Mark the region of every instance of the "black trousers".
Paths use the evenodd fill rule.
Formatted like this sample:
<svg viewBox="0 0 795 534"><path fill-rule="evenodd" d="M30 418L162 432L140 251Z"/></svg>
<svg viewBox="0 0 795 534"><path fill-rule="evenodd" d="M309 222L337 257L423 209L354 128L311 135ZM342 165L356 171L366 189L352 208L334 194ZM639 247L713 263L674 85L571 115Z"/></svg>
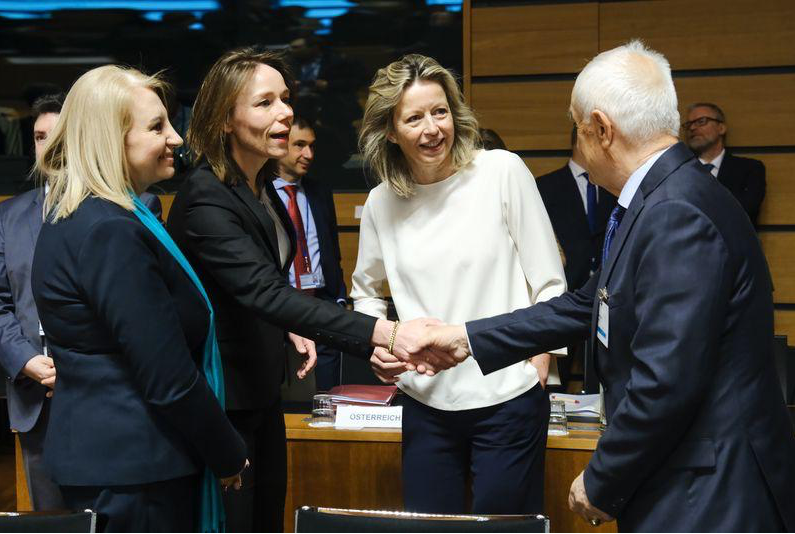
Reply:
<svg viewBox="0 0 795 534"><path fill-rule="evenodd" d="M470 474L472 482L472 514L528 514L543 513L544 463L549 415L549 398L539 384L518 397L494 406L476 409L456 411L437 410L404 395L402 465L404 504L408 512L466 514L467 489L466 484Z"/></svg>
<svg viewBox="0 0 795 534"><path fill-rule="evenodd" d="M199 474L165 481L136 485L106 486L60 486L67 509L74 510L91 509L97 513L97 531L102 532L192 532L198 529Z"/></svg>
<svg viewBox="0 0 795 534"><path fill-rule="evenodd" d="M251 466L242 473L243 484L241 490L236 491L230 490L223 494L227 520L226 526L227 532L284 532L284 510L287 479L286 464L286 438L283 413L280 399L269 410L233 410L227 412L229 419L246 442Z"/></svg>

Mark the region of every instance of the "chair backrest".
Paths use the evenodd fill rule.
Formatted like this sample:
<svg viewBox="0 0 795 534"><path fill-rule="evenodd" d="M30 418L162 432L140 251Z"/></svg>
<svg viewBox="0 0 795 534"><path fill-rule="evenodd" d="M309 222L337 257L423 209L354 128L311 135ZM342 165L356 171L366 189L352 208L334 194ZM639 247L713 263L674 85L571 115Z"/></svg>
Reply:
<svg viewBox="0 0 795 534"><path fill-rule="evenodd" d="M52 512L0 512L0 532L28 533L49 532L76 533L96 533L96 513L90 510L79 512L58 511Z"/></svg>
<svg viewBox="0 0 795 534"><path fill-rule="evenodd" d="M483 533L490 532L549 532L549 519L541 515L447 515L384 511L340 509L304 506L296 511L295 531L328 533L345 532L410 532L446 533L467 532Z"/></svg>

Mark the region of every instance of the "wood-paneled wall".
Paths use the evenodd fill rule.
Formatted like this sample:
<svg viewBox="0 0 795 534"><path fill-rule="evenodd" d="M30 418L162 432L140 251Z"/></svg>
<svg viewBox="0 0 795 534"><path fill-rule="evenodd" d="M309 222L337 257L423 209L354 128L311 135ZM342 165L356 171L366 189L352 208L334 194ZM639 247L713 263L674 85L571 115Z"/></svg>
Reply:
<svg viewBox="0 0 795 534"><path fill-rule="evenodd" d="M760 239L769 262L775 286L776 332L789 335L791 345L795 343L795 130L795 1L788 0L646 0L613 2L562 2L467 0L464 5L464 85L467 97L484 126L498 131L510 149L519 152L536 177L562 165L567 160L571 122L568 116L570 93L577 73L593 55L638 37L669 58L683 116L688 103L711 100L724 108L729 130L726 142L741 155L762 160L767 170L767 193L760 217Z"/></svg>

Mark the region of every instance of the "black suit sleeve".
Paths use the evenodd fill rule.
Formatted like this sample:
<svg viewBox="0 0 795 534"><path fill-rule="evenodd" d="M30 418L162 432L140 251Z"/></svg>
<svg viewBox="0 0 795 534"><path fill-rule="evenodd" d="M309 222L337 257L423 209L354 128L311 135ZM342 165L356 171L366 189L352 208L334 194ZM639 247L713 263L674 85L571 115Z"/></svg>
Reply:
<svg viewBox="0 0 795 534"><path fill-rule="evenodd" d="M633 256L637 261L634 283L634 309L611 309L611 328L624 316L633 316L638 325L630 344L632 363L624 397L617 406L585 472L585 487L589 500L599 509L616 516L642 483L669 457L690 426L717 367L719 337L723 331L732 278L728 251L721 235L705 214L690 204L672 200L649 207L645 219L655 223L638 227L635 241L640 249Z"/></svg>
<svg viewBox="0 0 795 534"><path fill-rule="evenodd" d="M466 328L474 358L485 375L526 359L532 355L553 350L559 347L573 344L587 337L590 332L593 302L599 275L598 270L581 289L541 302L529 307L493 317L467 322Z"/></svg>
<svg viewBox="0 0 795 534"><path fill-rule="evenodd" d="M290 286L270 255L259 247L241 225L240 217L232 209L212 203L196 202L186 208L184 225L190 251L228 296L266 321L302 336L307 337L347 352L364 355L369 347L376 319L366 315L345 310L334 304L308 296Z"/></svg>
<svg viewBox="0 0 795 534"><path fill-rule="evenodd" d="M766 190L766 170L764 164L759 160L748 159L749 165L748 174L740 200L750 219L755 225L757 222L762 203L764 199Z"/></svg>
<svg viewBox="0 0 795 534"><path fill-rule="evenodd" d="M221 477L233 476L242 469L246 456L246 445L229 422L223 410L193 361L170 293L167 288L156 256L143 234L149 231L132 219L119 217L104 220L91 227L80 247L78 255L78 277L88 302L119 344L119 349L145 401L192 444L215 474Z"/></svg>

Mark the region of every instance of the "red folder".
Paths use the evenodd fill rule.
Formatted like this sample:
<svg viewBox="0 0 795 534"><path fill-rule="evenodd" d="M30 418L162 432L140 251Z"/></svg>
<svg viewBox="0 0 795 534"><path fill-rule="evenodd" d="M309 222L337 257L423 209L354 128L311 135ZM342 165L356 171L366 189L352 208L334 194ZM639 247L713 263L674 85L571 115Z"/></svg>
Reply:
<svg viewBox="0 0 795 534"><path fill-rule="evenodd" d="M356 404L386 406L390 405L397 391L397 386L391 385L340 385L334 387L328 392L332 397L333 402L339 404Z"/></svg>

